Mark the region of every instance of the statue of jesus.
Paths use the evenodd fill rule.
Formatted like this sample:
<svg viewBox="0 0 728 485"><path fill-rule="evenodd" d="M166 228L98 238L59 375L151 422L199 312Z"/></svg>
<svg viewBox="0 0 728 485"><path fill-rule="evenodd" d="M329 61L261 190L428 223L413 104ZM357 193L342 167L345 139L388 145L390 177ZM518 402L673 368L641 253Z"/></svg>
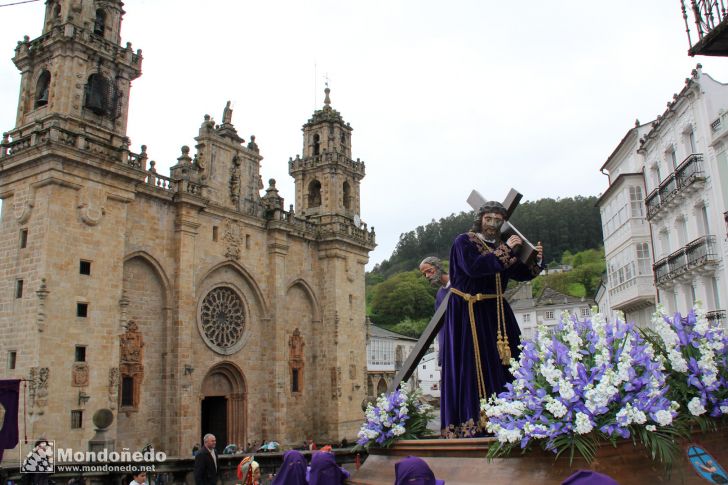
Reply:
<svg viewBox="0 0 728 485"><path fill-rule="evenodd" d="M510 236L505 242L500 239L500 229L507 216L507 209L499 202L490 201L484 203L479 209L471 232L460 234L455 240L451 249L449 266L451 293L443 329L442 358L441 429L444 437L474 437L484 433L484 424L480 417L480 400L504 390L506 383L513 380L508 368L511 358L519 358L520 331L512 310L503 295L509 280L527 281L536 277L543 268L543 249L540 242L535 246L537 256L535 262L521 262L517 255L523 240L517 235Z"/></svg>

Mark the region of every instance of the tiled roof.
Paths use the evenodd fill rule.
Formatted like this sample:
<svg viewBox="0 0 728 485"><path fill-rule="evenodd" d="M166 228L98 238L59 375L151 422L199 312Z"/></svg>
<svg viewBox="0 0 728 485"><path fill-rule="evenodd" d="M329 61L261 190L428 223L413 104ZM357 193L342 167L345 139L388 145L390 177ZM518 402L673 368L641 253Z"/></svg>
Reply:
<svg viewBox="0 0 728 485"><path fill-rule="evenodd" d="M418 339L407 336L393 332L377 326L372 323L369 327L369 335L373 337L395 339L400 339L404 340L417 341Z"/></svg>

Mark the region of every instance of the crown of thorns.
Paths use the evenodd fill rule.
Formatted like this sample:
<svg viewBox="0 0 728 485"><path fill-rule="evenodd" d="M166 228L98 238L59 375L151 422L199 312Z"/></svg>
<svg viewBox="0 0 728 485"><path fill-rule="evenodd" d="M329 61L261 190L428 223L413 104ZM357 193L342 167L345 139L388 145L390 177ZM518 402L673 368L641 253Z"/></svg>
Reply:
<svg viewBox="0 0 728 485"><path fill-rule="evenodd" d="M507 214L505 207L499 202L495 201L488 201L481 206L479 210L479 215L483 216L481 215L488 213L494 213L501 214L505 218Z"/></svg>

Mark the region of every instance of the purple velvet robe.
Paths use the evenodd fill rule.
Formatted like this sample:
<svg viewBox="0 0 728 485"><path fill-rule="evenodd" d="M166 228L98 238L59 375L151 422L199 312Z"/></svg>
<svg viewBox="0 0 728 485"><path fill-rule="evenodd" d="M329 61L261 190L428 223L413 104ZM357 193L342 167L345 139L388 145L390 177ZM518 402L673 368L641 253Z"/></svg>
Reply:
<svg viewBox="0 0 728 485"><path fill-rule="evenodd" d="M562 485L618 485L618 482L606 475L589 470L579 470L562 482Z"/></svg>
<svg viewBox="0 0 728 485"><path fill-rule="evenodd" d="M435 310L436 312L445 297L449 291L449 287L441 286L437 291L435 298ZM441 366L442 364L442 348L444 340L444 326L439 332L437 337L438 339L438 365Z"/></svg>
<svg viewBox="0 0 728 485"><path fill-rule="evenodd" d="M334 455L327 452L320 451L313 454L311 461L309 480L310 485L340 485L351 475L345 470L337 465Z"/></svg>
<svg viewBox="0 0 728 485"><path fill-rule="evenodd" d="M295 450L291 450L284 453L283 462L271 485L306 485L308 482L306 477L307 467L307 463L303 454Z"/></svg>
<svg viewBox="0 0 728 485"><path fill-rule="evenodd" d="M3 420L0 424L0 430L3 430L0 434L0 461L2 461L3 454L5 449L12 449L18 444L19 438L18 420L20 380L15 379L9 380L0 380L0 403L5 411Z"/></svg>
<svg viewBox="0 0 728 485"><path fill-rule="evenodd" d="M408 456L395 464L395 485L445 485L445 481L436 479L433 472L425 461L418 457Z"/></svg>
<svg viewBox="0 0 728 485"><path fill-rule="evenodd" d="M465 437L481 435L484 431L479 427L480 411L475 355L467 302L457 294L452 294L449 301L443 333L442 359L441 425L443 435L449 437ZM541 267L535 264L528 266L520 262L514 253L502 241L495 244L486 243L473 233L464 233L456 238L451 249L449 274L451 287L472 295L479 293L496 294L496 274L501 274L501 287L504 292L509 280L525 281L533 279L541 271ZM512 380L508 367L502 364L497 348L497 305L496 298L474 303L474 311L485 387L488 396L503 391L506 383ZM505 326L512 358L519 359L520 330L510 306L504 298Z"/></svg>

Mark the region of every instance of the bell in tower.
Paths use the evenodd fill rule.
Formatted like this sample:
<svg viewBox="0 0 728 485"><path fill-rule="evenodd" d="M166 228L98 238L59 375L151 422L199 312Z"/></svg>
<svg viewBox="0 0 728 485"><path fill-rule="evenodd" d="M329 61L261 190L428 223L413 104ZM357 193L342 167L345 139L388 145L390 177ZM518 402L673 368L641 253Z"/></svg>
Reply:
<svg viewBox="0 0 728 485"><path fill-rule="evenodd" d="M363 161L351 159L351 134L353 130L349 123L345 122L339 112L331 107L330 89L326 87L323 108L315 111L313 115L303 127L303 157L289 160L289 174L295 178L295 189L296 213L304 217L317 219L322 222L331 222L342 215L351 220L359 220L360 206L360 181L365 175L365 166Z"/></svg>
<svg viewBox="0 0 728 485"><path fill-rule="evenodd" d="M131 81L141 75L141 51L132 52L131 43L121 46L121 23L124 12L122 0L77 0L73 1L47 0L42 35L32 41L27 37L18 43L13 61L21 72L21 90L15 129L52 119L57 126L72 132L82 131L82 125L88 125L105 140L111 140L114 146L119 146L126 135L126 129Z"/></svg>

